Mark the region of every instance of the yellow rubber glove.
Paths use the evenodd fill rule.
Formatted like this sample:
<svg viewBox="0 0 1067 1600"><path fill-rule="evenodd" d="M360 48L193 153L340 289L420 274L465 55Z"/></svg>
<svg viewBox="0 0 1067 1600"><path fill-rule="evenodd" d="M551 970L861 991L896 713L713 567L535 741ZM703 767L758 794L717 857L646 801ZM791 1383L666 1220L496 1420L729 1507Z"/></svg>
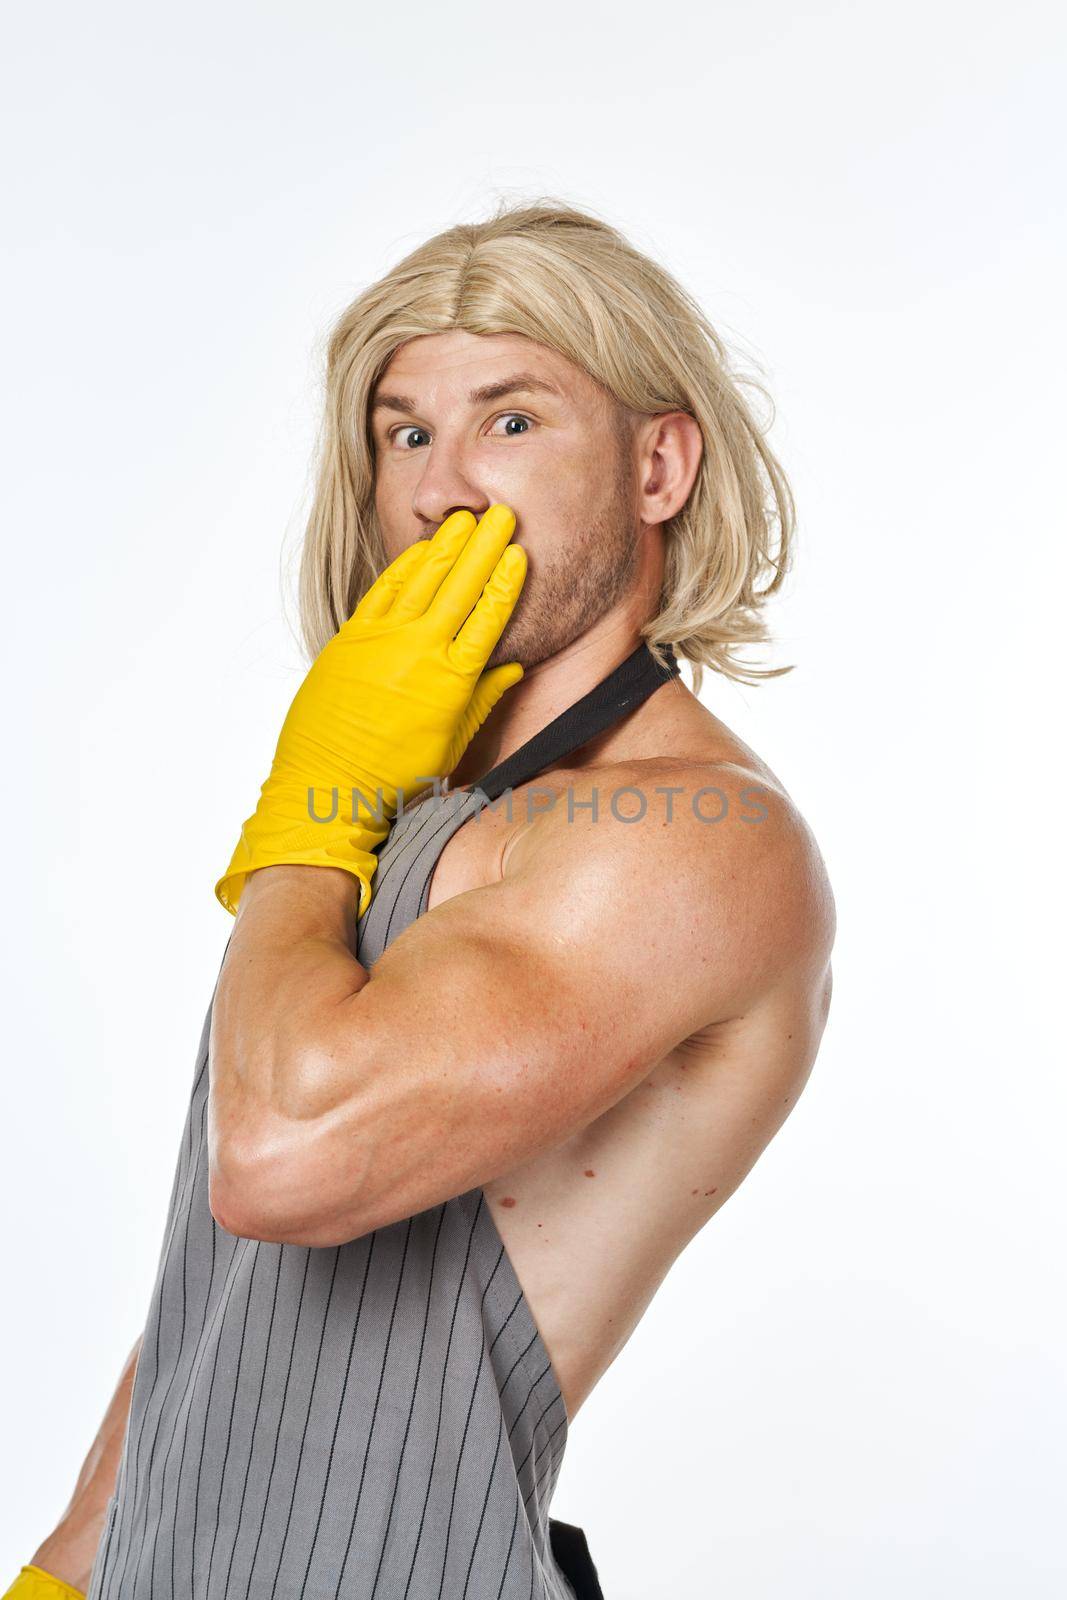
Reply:
<svg viewBox="0 0 1067 1600"><path fill-rule="evenodd" d="M235 914L248 873L267 865L294 863L344 868L360 880L360 916L370 903L377 848L386 838L401 801L410 801L435 779L451 774L469 743L503 693L524 675L519 662L483 669L510 617L526 576L526 555L521 546L509 545L516 521L508 506L493 505L478 522L470 511L455 511L431 538L409 546L379 577L313 663L285 718L271 770L253 817L247 819L227 871L214 888L221 905Z"/></svg>
<svg viewBox="0 0 1067 1600"><path fill-rule="evenodd" d="M47 1573L44 1569L33 1565L25 1565L12 1585L1 1600L85 1600L84 1592Z"/></svg>

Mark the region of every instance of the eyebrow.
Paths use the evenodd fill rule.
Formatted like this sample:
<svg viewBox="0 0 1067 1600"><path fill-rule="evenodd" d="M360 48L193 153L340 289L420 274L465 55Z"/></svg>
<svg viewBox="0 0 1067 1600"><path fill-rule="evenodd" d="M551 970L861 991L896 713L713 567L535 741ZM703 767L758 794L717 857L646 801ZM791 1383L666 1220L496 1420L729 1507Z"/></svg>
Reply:
<svg viewBox="0 0 1067 1600"><path fill-rule="evenodd" d="M472 390L468 396L468 402L472 405L485 404L517 393L547 393L562 399L564 394L555 385L530 373L519 373ZM372 411L387 410L403 413L412 413L418 410L416 402L409 397L397 394L379 393L373 398Z"/></svg>

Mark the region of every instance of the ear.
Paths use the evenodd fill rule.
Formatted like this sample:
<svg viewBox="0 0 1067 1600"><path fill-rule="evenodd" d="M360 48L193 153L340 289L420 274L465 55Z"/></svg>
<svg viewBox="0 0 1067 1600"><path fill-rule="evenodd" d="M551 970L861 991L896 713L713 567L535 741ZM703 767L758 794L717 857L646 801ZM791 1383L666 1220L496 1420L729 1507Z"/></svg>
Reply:
<svg viewBox="0 0 1067 1600"><path fill-rule="evenodd" d="M688 413L677 411L648 417L637 429L635 439L638 476L638 516L648 525L660 524L675 516L685 505L696 478L703 452L703 438L698 422Z"/></svg>

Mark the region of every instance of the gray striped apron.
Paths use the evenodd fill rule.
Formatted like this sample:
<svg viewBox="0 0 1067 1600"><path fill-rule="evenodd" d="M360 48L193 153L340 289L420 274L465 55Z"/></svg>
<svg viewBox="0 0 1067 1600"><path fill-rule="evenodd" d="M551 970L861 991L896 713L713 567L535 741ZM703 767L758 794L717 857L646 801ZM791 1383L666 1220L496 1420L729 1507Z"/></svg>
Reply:
<svg viewBox="0 0 1067 1600"><path fill-rule="evenodd" d="M92 1571L87 1600L555 1600L602 1596L583 1530L548 1516L567 1440L568 1422L556 1372L480 1188L337 1247L312 1248L234 1237L214 1222L208 1202L209 1007L205 1018L116 1484ZM620 666L474 786L433 796L399 814L379 850L372 902L357 924L357 957L367 968L427 906L431 874L448 839L483 806L576 750L679 672L671 650L661 668L643 642Z"/></svg>

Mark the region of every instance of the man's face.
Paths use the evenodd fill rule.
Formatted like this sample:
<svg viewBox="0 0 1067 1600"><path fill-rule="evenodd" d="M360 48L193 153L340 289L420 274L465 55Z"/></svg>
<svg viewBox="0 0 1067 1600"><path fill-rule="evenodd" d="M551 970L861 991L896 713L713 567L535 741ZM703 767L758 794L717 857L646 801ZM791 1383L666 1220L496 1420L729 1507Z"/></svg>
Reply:
<svg viewBox="0 0 1067 1600"><path fill-rule="evenodd" d="M626 414L590 377L564 357L520 335L483 336L457 331L416 338L398 349L381 376L372 399L376 507L389 562L414 541L432 535L451 511L466 506L478 517L494 502L507 503L517 518L512 541L525 548L529 567L519 599L487 666L517 660L527 669L559 652L586 631L628 591L636 572L639 533L633 448Z"/></svg>

